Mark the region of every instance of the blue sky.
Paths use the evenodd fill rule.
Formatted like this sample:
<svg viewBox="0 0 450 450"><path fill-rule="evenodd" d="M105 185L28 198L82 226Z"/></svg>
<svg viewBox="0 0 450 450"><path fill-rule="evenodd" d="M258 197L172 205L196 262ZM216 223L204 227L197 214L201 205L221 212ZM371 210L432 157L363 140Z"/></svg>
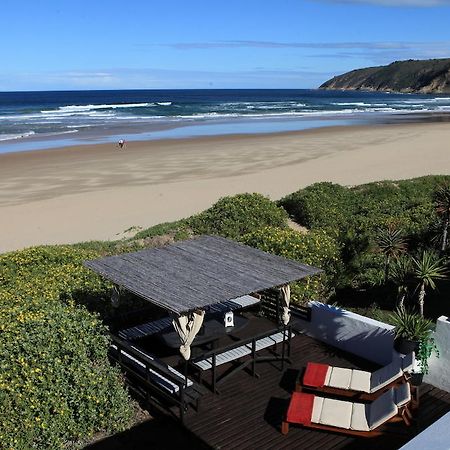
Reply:
<svg viewBox="0 0 450 450"><path fill-rule="evenodd" d="M1 8L0 47L0 91L20 90L158 88L308 88L315 87L332 76L355 68L385 64L395 60L450 57L450 0L189 0L131 0L127 1L107 0L3 0Z"/></svg>

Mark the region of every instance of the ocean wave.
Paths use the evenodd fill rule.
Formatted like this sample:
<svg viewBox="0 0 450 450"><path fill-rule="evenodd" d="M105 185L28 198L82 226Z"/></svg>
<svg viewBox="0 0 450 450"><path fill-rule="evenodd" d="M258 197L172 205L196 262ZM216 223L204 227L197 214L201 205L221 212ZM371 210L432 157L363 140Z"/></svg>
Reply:
<svg viewBox="0 0 450 450"><path fill-rule="evenodd" d="M28 132L17 134L0 134L0 141L10 140L14 140L28 137L33 135L36 134L34 131L28 131Z"/></svg>
<svg viewBox="0 0 450 450"><path fill-rule="evenodd" d="M333 102L332 105L339 106L372 106L374 105L370 103L360 102Z"/></svg>
<svg viewBox="0 0 450 450"><path fill-rule="evenodd" d="M171 101L168 101L164 102L156 102L157 105L162 106L171 106L172 104L172 102Z"/></svg>
<svg viewBox="0 0 450 450"><path fill-rule="evenodd" d="M410 105L411 104L415 104L420 102L422 104L426 104L435 103L433 104L444 102L450 103L450 97L432 97L434 98L421 99L418 101L417 99L409 100L402 100L399 102Z"/></svg>
<svg viewBox="0 0 450 450"><path fill-rule="evenodd" d="M95 110L100 109L111 109L134 108L154 106L156 104L147 102L145 103L140 103L118 104L102 104L94 105L96 104L82 105L72 105L62 106L57 109L47 110L42 110L41 113L46 114L58 114L61 112L78 112Z"/></svg>

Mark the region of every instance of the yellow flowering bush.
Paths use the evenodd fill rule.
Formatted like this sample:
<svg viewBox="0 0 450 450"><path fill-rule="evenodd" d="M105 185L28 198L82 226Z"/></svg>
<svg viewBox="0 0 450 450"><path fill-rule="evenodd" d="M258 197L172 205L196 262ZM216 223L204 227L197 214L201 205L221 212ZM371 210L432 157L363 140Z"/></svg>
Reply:
<svg viewBox="0 0 450 450"><path fill-rule="evenodd" d="M331 293L331 288L334 279L340 268L339 247L335 239L322 230L311 231L305 234L291 229L283 229L272 227L266 227L247 234L240 239L243 243L257 248L261 250L323 269L325 273L307 278L291 285L293 302L302 303L312 300L327 300Z"/></svg>
<svg viewBox="0 0 450 450"><path fill-rule="evenodd" d="M97 315L78 305L72 299L74 292L107 293L108 288L99 278L82 267L82 261L98 256L95 252L62 246L58 247L38 247L0 255L0 448L13 449L55 449L73 447L78 440L88 438L95 432L102 430L120 430L126 427L130 420L132 412L130 400L124 388L118 371L110 366L107 359L108 338L105 328Z"/></svg>

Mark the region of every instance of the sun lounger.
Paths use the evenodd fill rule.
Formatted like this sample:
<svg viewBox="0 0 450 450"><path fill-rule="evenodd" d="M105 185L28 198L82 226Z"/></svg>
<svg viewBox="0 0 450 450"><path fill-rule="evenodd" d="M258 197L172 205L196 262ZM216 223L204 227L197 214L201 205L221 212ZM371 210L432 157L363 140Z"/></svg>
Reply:
<svg viewBox="0 0 450 450"><path fill-rule="evenodd" d="M413 352L411 354L400 357L395 357L391 363L371 373L366 371L331 366L323 364L312 363L308 363L303 377L302 384L297 383L296 392L303 389L320 391L326 393L362 399L372 400L396 384L403 382L407 379L405 373L412 369L414 358Z"/></svg>
<svg viewBox="0 0 450 450"><path fill-rule="evenodd" d="M321 397L313 394L301 392L293 392L286 416L282 423L282 433L286 434L289 430L289 424L297 424L305 427L365 437L371 437L382 433L381 426L395 419L402 419L409 426L411 417L407 407L411 399L410 384L405 383L395 388L390 389L370 404L366 404Z"/></svg>

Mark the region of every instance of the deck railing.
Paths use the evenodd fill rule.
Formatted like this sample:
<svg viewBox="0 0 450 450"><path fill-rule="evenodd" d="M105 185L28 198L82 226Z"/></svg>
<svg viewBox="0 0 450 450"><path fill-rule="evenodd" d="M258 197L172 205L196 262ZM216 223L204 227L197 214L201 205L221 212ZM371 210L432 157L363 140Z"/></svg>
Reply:
<svg viewBox="0 0 450 450"><path fill-rule="evenodd" d="M166 410L171 406L177 406L179 411L179 418L183 421L185 411L190 403L194 403L197 410L198 408L198 402L202 393L202 389L190 380L188 386L188 378L178 375L175 370L171 370L166 364L149 354L148 357L129 343L111 334L112 343L109 353L110 359L119 364L126 376L126 379L132 390L150 404L154 404ZM172 389L168 389L160 380L165 380Z"/></svg>

